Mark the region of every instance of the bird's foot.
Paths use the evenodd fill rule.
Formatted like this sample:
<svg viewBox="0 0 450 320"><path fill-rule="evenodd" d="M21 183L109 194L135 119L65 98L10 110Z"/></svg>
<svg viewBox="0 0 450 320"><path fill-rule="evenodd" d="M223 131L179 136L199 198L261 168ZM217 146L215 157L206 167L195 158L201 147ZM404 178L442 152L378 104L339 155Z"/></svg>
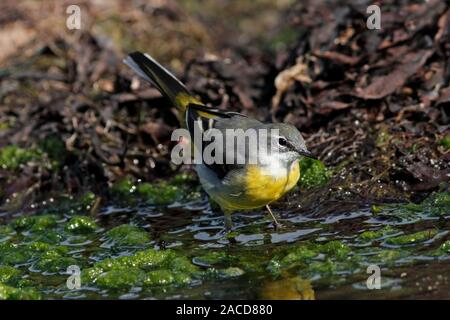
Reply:
<svg viewBox="0 0 450 320"><path fill-rule="evenodd" d="M281 223L279 223L276 217L269 206L270 205L266 205L266 209L267 209L272 219L273 225L275 230L277 230L281 228L282 227Z"/></svg>

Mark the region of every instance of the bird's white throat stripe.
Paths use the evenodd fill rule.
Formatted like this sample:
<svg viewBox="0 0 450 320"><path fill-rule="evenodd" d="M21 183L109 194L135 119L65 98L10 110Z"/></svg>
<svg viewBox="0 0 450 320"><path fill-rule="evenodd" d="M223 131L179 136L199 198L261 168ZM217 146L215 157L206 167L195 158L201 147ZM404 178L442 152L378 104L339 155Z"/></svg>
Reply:
<svg viewBox="0 0 450 320"><path fill-rule="evenodd" d="M285 178L287 175L289 170L290 164L279 154L274 154L266 157L266 158L262 160L265 165L261 166L261 173L265 175L271 176L277 178Z"/></svg>

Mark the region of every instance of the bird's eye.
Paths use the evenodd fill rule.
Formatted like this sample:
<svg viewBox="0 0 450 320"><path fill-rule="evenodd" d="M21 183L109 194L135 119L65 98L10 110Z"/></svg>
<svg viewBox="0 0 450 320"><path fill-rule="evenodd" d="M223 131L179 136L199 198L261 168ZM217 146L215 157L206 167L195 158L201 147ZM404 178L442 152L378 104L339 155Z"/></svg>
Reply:
<svg viewBox="0 0 450 320"><path fill-rule="evenodd" d="M287 140L285 138L281 137L280 137L278 141L278 144L281 146L286 146L287 144Z"/></svg>

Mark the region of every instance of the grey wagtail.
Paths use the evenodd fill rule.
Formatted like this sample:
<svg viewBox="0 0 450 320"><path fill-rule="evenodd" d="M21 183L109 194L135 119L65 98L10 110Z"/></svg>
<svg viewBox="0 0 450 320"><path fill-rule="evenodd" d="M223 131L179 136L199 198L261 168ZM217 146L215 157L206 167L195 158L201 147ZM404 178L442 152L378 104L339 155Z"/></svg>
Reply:
<svg viewBox="0 0 450 320"><path fill-rule="evenodd" d="M175 76L162 66L149 55L138 52L134 52L127 56L124 63L130 67L140 76L155 86L177 108L182 126L187 128L192 136L195 121L205 123L208 128L217 128L221 130L232 129L266 129L271 133L270 129L276 129L277 135L268 141L276 142L276 149L264 163L222 164L196 164L196 170L203 188L212 199L219 204L225 215L225 225L228 230L232 227L231 213L240 210L248 210L262 207L266 207L272 218L276 227L278 223L269 206L271 202L277 200L296 185L300 177L300 167L298 161L301 156L314 158L307 149L303 137L296 127L285 123L272 123L266 124L241 114L208 107L192 95L188 90Z"/></svg>

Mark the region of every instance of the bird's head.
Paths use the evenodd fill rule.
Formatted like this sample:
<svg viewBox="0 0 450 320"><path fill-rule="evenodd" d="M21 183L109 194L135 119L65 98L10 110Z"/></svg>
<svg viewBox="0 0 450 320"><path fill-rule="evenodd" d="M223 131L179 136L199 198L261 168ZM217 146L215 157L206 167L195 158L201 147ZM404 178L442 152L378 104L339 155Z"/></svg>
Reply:
<svg viewBox="0 0 450 320"><path fill-rule="evenodd" d="M294 126L289 124L281 123L276 123L274 124L268 124L267 126L271 133L269 135L270 139L268 139L270 145L271 150L277 153L281 159L291 162L296 160L303 156L315 159L317 158L307 149L305 141L299 130Z"/></svg>

